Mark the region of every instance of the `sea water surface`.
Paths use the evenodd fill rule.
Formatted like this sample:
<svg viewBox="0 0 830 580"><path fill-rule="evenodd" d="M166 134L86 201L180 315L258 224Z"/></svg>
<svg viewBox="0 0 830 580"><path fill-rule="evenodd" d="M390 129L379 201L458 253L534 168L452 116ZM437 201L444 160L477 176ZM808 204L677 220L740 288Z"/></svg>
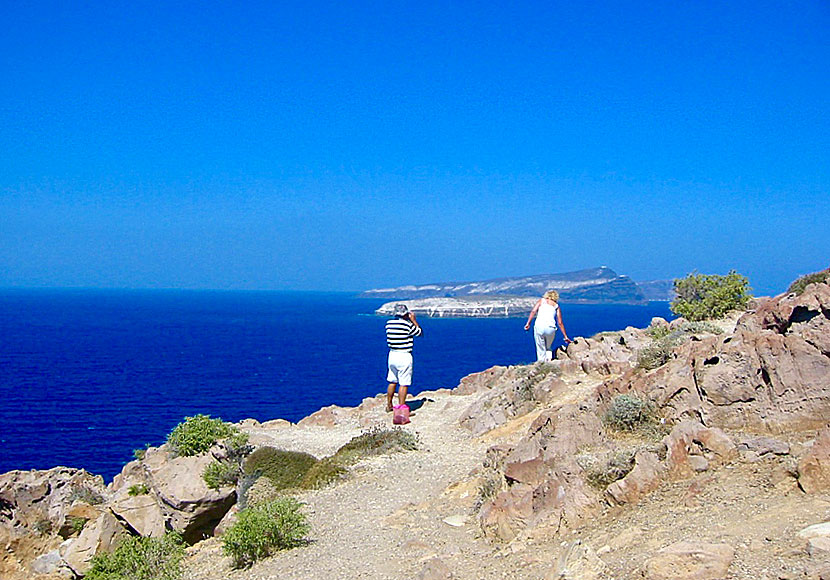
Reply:
<svg viewBox="0 0 830 580"><path fill-rule="evenodd" d="M109 480L133 457L133 449L164 443L167 434L185 417L202 413L234 422L250 417L262 421L278 418L296 421L327 405L356 406L365 398L386 391L384 318L372 314L382 301L357 298L347 293L254 292L145 290L4 289L0 291L0 473L16 469L46 469L59 465L84 468ZM496 365L524 364L536 360L532 334L523 330L525 318L495 319L443 319L419 317L425 335L416 339L413 392L455 387L463 376ZM655 302L645 306L562 304L563 320L571 338L632 326L646 327L653 316L672 317L667 303Z"/></svg>

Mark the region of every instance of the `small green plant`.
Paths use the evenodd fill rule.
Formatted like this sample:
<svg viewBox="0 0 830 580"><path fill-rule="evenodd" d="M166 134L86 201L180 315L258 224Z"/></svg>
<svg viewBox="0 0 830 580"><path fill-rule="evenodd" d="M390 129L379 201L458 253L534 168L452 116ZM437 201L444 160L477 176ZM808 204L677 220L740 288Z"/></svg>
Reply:
<svg viewBox="0 0 830 580"><path fill-rule="evenodd" d="M241 471L238 463L234 461L214 461L206 466L202 474L203 479L209 488L213 489L217 489L228 486L233 486L237 484Z"/></svg>
<svg viewBox="0 0 830 580"><path fill-rule="evenodd" d="M646 333L653 339L658 340L665 337L671 333L671 327L667 324L660 324L656 325L651 325L646 329Z"/></svg>
<svg viewBox="0 0 830 580"><path fill-rule="evenodd" d="M651 402L632 395L620 394L613 398L603 418L603 424L619 431L635 431L657 421L654 406Z"/></svg>
<svg viewBox="0 0 830 580"><path fill-rule="evenodd" d="M311 531L306 516L301 510L301 505L295 498L283 497L266 503L250 506L238 513L237 520L223 536L223 552L232 558L234 567L247 567L259 560L279 550L292 548L303 544L305 536Z"/></svg>
<svg viewBox="0 0 830 580"><path fill-rule="evenodd" d="M113 553L99 553L92 559L90 571L84 576L85 580L176 580L182 577L182 564L185 554L184 543L180 535L169 531L164 537L156 538L131 536L122 541Z"/></svg>
<svg viewBox="0 0 830 580"><path fill-rule="evenodd" d="M67 527L68 525L70 535L75 535L79 534L83 529L88 521L88 519L86 518L75 516L67 516Z"/></svg>
<svg viewBox="0 0 830 580"><path fill-rule="evenodd" d="M100 505L105 501L103 496L96 491L86 486L81 486L73 489L69 496L69 502L80 501L92 505Z"/></svg>
<svg viewBox="0 0 830 580"><path fill-rule="evenodd" d="M397 427L390 429L375 427L355 437L339 449L334 456L342 463L353 463L363 458L399 451L409 451L417 449L418 445L417 436L411 432Z"/></svg>
<svg viewBox="0 0 830 580"><path fill-rule="evenodd" d="M128 489L128 495L133 496L144 495L148 494L150 490L147 485L142 483L143 484L135 484L131 485Z"/></svg>
<svg viewBox="0 0 830 580"><path fill-rule="evenodd" d="M720 318L730 311L744 309L751 297L749 293L748 279L732 270L725 276L718 275L690 274L685 278L674 280L674 289L677 297L670 305L672 312L690 321L696 321Z"/></svg>
<svg viewBox="0 0 830 580"><path fill-rule="evenodd" d="M794 293L798 295L801 295L809 284L816 283L830 283L830 268L822 271L809 274L800 277L791 283L786 293Z"/></svg>
<svg viewBox="0 0 830 580"><path fill-rule="evenodd" d="M679 325L678 329L681 333L689 335L694 334L706 334L706 333L718 335L722 334L723 330L713 323L706 321L686 321Z"/></svg>
<svg viewBox="0 0 830 580"><path fill-rule="evenodd" d="M134 459L140 461L144 460L147 451L151 445L148 443L143 447L145 448L140 448L133 450L133 455Z"/></svg>
<svg viewBox="0 0 830 580"><path fill-rule="evenodd" d="M168 436L167 442L176 456L193 456L207 451L222 438L234 442L239 442L242 438L247 442L246 435L241 433L235 426L218 418L212 418L208 415L199 414L192 417L186 417L185 421L176 426Z"/></svg>
<svg viewBox="0 0 830 580"><path fill-rule="evenodd" d="M500 472L492 469L487 469L483 475L478 487L476 500L473 507L474 513L479 511L484 504L495 498L497 494L501 491L504 478Z"/></svg>

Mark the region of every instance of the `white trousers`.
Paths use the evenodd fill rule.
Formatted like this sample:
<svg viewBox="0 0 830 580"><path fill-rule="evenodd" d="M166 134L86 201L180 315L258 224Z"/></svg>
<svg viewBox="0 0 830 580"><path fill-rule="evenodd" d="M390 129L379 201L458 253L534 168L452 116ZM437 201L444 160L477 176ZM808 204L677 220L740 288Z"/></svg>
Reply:
<svg viewBox="0 0 830 580"><path fill-rule="evenodd" d="M536 349L537 361L548 361L552 360L552 352L550 348L553 342L556 332L556 326L550 326L540 327L534 326L534 337Z"/></svg>

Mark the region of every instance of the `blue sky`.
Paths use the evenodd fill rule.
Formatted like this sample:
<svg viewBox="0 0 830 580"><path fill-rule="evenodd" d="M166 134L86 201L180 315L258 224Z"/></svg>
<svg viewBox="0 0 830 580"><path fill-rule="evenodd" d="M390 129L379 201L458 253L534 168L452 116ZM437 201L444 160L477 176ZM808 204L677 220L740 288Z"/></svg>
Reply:
<svg viewBox="0 0 830 580"><path fill-rule="evenodd" d="M830 3L821 0L798 2L261 2L6 3L0 27L0 286L61 286L307 290L358 290L378 286L561 272L602 265L638 279L673 278L690 272L747 274L757 294L782 292L796 276L830 266Z"/></svg>

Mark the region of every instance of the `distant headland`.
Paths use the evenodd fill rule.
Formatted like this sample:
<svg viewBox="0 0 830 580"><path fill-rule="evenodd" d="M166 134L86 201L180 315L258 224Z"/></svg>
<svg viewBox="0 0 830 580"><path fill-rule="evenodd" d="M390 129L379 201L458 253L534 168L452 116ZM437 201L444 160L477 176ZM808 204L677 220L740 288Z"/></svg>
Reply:
<svg viewBox="0 0 830 580"><path fill-rule="evenodd" d="M673 283L669 280L635 282L630 277L618 274L608 267L602 266L573 272L493 279L484 281L439 283L372 289L363 292L360 297L383 298L392 301L404 300L414 312L431 316L462 317L498 317L519 316L529 313L536 301L546 290L555 289L560 293L560 301L564 303L593 304L644 304L650 301L668 301L673 299ZM385 304L375 312L384 315L391 313L391 304Z"/></svg>

